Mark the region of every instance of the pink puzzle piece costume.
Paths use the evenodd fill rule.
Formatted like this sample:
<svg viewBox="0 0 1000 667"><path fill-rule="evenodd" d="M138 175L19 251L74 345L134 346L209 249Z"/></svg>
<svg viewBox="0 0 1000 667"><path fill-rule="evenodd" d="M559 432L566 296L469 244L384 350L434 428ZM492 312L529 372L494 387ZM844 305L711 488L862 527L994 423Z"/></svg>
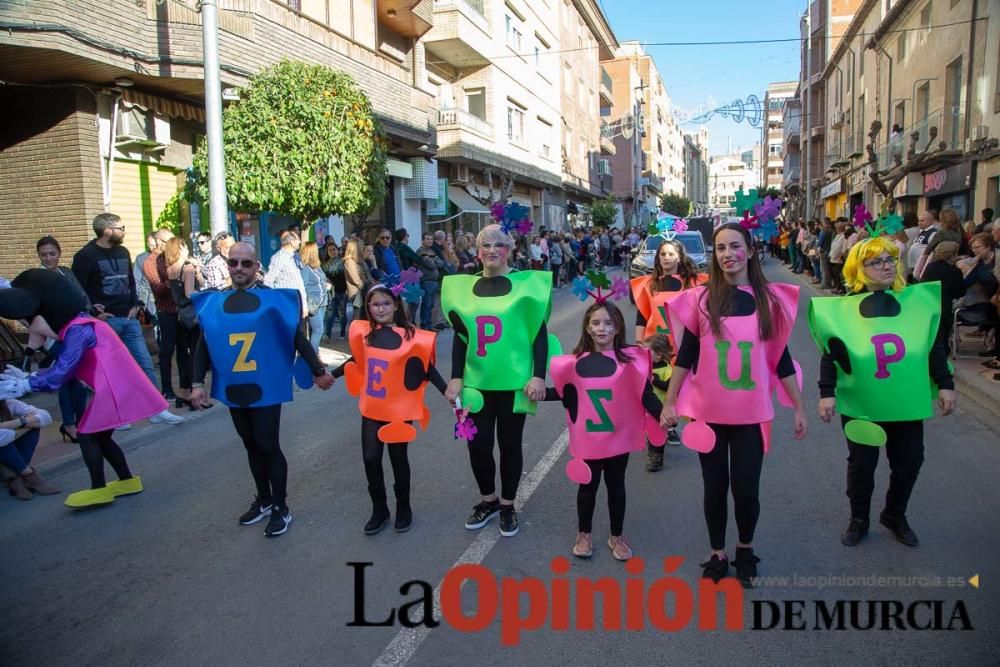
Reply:
<svg viewBox="0 0 1000 667"><path fill-rule="evenodd" d="M681 339L685 328L698 338L699 354L697 366L690 373L680 390L676 406L678 414L705 423L730 424L761 424L764 437L764 452L770 448L770 423L775 416L771 394L777 393L779 400L788 406L791 402L777 376L776 370L795 324L798 286L771 282L769 286L780 305L782 317L771 317L774 330L770 340L762 341L759 336L757 315L723 317L721 321L724 337L718 340L712 333L706 307L707 287L698 287L684 291L667 303L671 327ZM801 386L801 371L796 363L796 375ZM739 286L740 290L752 294L750 286Z"/></svg>

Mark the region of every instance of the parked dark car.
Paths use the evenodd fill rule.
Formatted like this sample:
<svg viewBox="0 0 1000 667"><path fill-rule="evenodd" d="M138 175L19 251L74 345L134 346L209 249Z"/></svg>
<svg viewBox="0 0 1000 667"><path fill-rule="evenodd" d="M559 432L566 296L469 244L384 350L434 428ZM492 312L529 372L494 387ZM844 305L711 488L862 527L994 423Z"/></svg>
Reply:
<svg viewBox="0 0 1000 667"><path fill-rule="evenodd" d="M652 272L655 252L663 239L660 235L646 237L638 251L634 254L629 266L629 277L633 278L646 275ZM687 253L700 271L708 270L708 256L704 241L701 233L697 231L687 231L676 234L675 239L682 243Z"/></svg>

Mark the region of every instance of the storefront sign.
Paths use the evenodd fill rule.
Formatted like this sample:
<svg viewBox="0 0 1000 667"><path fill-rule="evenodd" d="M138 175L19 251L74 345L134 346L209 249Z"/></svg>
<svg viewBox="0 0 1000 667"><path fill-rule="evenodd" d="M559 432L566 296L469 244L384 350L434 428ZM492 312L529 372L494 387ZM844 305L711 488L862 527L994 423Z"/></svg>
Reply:
<svg viewBox="0 0 1000 667"><path fill-rule="evenodd" d="M438 178L438 186L437 197L433 200L427 202L427 216L446 216L448 212L448 178Z"/></svg>
<svg viewBox="0 0 1000 667"><path fill-rule="evenodd" d="M893 198L898 199L911 196L920 196L923 192L924 182L922 176L919 174L910 173L896 185L893 191Z"/></svg>
<svg viewBox="0 0 1000 667"><path fill-rule="evenodd" d="M413 168L412 164L392 158L387 159L387 169L388 175L406 179L413 179Z"/></svg>
<svg viewBox="0 0 1000 667"><path fill-rule="evenodd" d="M843 179L838 179L823 187L820 192L821 198L825 199L841 193L843 189Z"/></svg>
<svg viewBox="0 0 1000 667"><path fill-rule="evenodd" d="M870 167L866 165L866 166L850 175L849 180L849 192L854 193L863 190L868 180Z"/></svg>
<svg viewBox="0 0 1000 667"><path fill-rule="evenodd" d="M923 174L923 193L928 196L934 196L969 189L971 176L971 163L967 162L955 166L929 173Z"/></svg>

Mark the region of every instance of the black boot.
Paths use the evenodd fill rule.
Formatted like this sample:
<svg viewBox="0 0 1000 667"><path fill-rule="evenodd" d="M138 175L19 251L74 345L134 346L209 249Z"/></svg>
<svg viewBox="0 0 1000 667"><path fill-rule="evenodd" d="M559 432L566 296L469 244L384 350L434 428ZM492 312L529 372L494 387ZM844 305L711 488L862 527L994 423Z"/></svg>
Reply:
<svg viewBox="0 0 1000 667"><path fill-rule="evenodd" d="M736 556L733 562L738 579L743 588L752 588L752 580L757 577L757 564L761 559L755 555L751 547L737 547L736 552Z"/></svg>
<svg viewBox="0 0 1000 667"><path fill-rule="evenodd" d="M867 534L869 530L869 519L852 517L847 528L841 535L841 543L846 546L856 546Z"/></svg>
<svg viewBox="0 0 1000 667"><path fill-rule="evenodd" d="M904 515L897 516L890 514L883 510L880 515L880 523L891 531L896 539L901 543L907 546L914 547L918 546L919 541L916 535L909 525Z"/></svg>
<svg viewBox="0 0 1000 667"><path fill-rule="evenodd" d="M371 517L363 528L366 535L373 535L381 531L388 522L390 515L386 500L386 493L384 487L378 488L369 486L369 492L373 505L373 509Z"/></svg>
<svg viewBox="0 0 1000 667"><path fill-rule="evenodd" d="M409 486L395 484L394 489L397 505L397 511L394 526L395 532L405 532L410 529L412 521L412 511L409 497L410 493Z"/></svg>
<svg viewBox="0 0 1000 667"><path fill-rule="evenodd" d="M646 470L650 472L656 472L662 470L664 466L663 462L664 458L664 451L663 447L654 447L651 443L647 443L647 453L648 459L647 461Z"/></svg>

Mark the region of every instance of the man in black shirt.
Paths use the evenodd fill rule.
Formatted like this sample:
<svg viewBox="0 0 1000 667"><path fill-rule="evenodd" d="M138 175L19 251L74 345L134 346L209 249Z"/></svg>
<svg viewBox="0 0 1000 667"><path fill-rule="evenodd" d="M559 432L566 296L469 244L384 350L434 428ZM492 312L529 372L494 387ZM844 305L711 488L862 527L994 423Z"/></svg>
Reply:
<svg viewBox="0 0 1000 667"><path fill-rule="evenodd" d="M138 305L136 286L129 252L123 245L125 226L119 216L112 213L101 213L94 218L92 224L96 237L73 256L72 270L87 294L99 319L106 321L118 335L140 367L149 378L154 387L158 386L151 358L136 316ZM165 410L150 418L150 422L176 424L185 420Z"/></svg>

